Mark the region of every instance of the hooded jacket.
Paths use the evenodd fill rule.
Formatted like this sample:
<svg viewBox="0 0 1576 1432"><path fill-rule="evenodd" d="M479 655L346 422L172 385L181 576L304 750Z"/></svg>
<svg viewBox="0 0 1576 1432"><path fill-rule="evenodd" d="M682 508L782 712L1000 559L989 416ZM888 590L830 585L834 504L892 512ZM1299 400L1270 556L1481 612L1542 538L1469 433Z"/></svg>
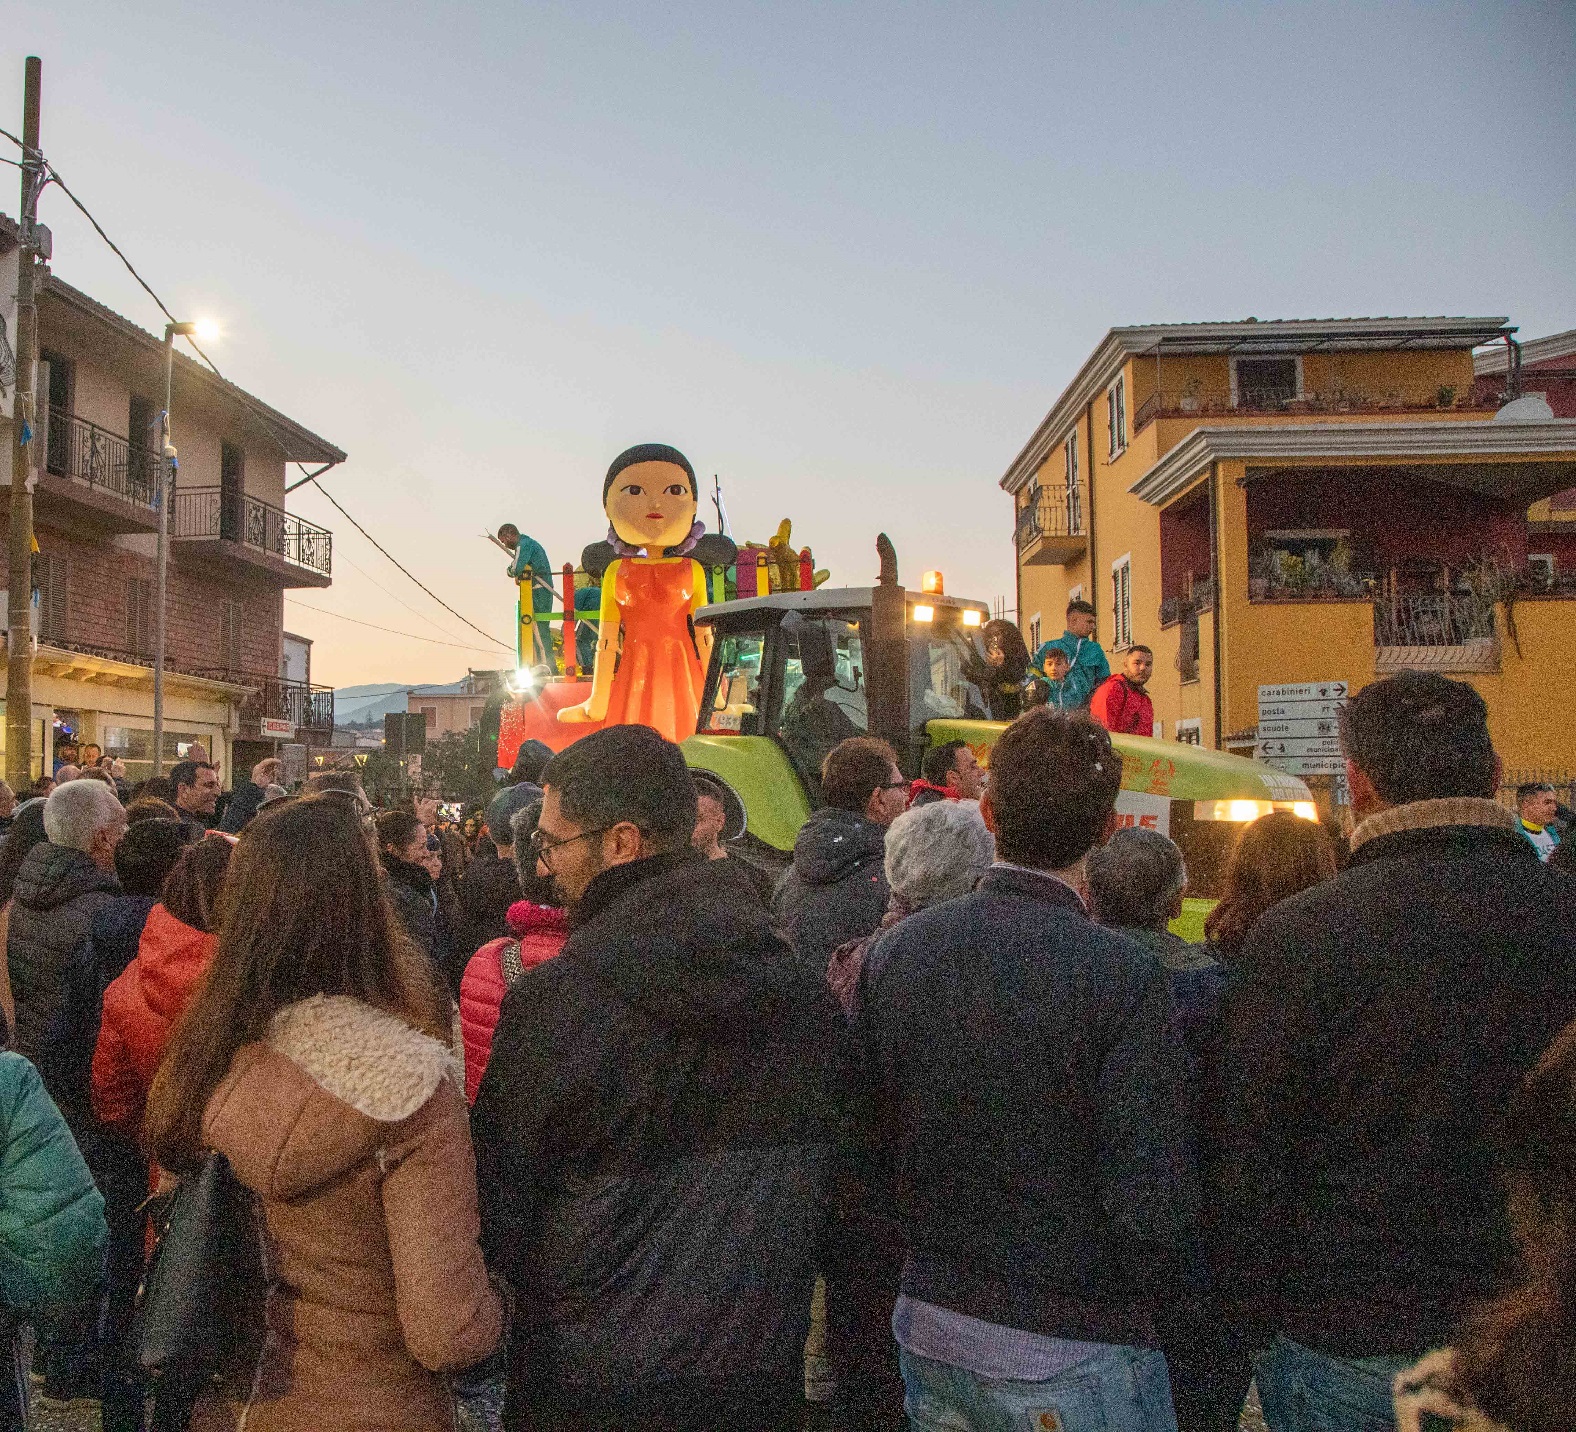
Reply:
<svg viewBox="0 0 1576 1432"><path fill-rule="evenodd" d="M135 1136L140 1131L146 1098L174 1028L213 957L217 939L184 923L160 903L147 916L134 961L107 986L92 1067L92 1103L95 1117L106 1126Z"/></svg>
<svg viewBox="0 0 1576 1432"><path fill-rule="evenodd" d="M15 1048L26 1057L35 1058L61 1001L68 962L78 942L87 935L99 910L116 897L120 889L115 874L100 868L83 852L46 841L35 846L24 859L17 875L8 931L6 952L16 1011Z"/></svg>
<svg viewBox="0 0 1576 1432"><path fill-rule="evenodd" d="M1125 673L1117 673L1106 680L1095 690L1089 704L1090 718L1111 732L1144 736L1154 736L1154 713L1153 702L1144 689L1128 679Z"/></svg>
<svg viewBox="0 0 1576 1432"><path fill-rule="evenodd" d="M32 1064L15 1053L0 1051L0 1300L7 1308L39 1314L91 1301L95 1295L106 1234L102 1200L62 1118Z"/></svg>
<svg viewBox="0 0 1576 1432"><path fill-rule="evenodd" d="M783 1416L802 1415L804 1349L834 1122L834 1060L841 1018L820 977L804 968L772 933L764 910L739 899L733 879L694 855L664 855L604 871L585 892L560 956L526 972L507 996L474 1112L485 1248L516 1294L506 1427L776 1427Z"/></svg>
<svg viewBox="0 0 1576 1432"><path fill-rule="evenodd" d="M1252 929L1223 998L1219 1049L1203 1105L1210 1232L1228 1317L1255 1337L1280 1333L1334 1356L1415 1355L1451 1340L1463 1312L1506 1285L1516 1256L1502 1191L1499 1149L1509 1097L1555 1036L1576 1014L1576 882L1542 864L1515 828L1515 816L1489 800L1456 797L1391 807L1358 825L1346 871L1270 909Z"/></svg>
<svg viewBox="0 0 1576 1432"><path fill-rule="evenodd" d="M886 829L854 813L826 806L814 812L799 832L790 869L780 882L774 904L776 921L797 953L820 973L836 948L874 932L887 908L889 892L883 866Z"/></svg>
<svg viewBox="0 0 1576 1432"><path fill-rule="evenodd" d="M1111 676L1108 660L1103 649L1094 637L1078 637L1068 630L1059 637L1044 643L1035 653L1032 668L1049 686L1062 688L1060 699L1053 699L1050 704L1069 711L1087 705L1094 691ZM1052 683L1043 676L1045 662L1052 647L1060 649L1068 659L1069 669L1061 683Z"/></svg>
<svg viewBox="0 0 1576 1432"><path fill-rule="evenodd" d="M475 1364L494 1350L503 1317L477 1248L475 1172L457 1069L448 1048L394 1017L346 996L315 996L279 1012L266 1039L243 1047L207 1105L203 1123L207 1145L226 1155L238 1180L257 1195L264 1246L263 1341L250 1376L200 1400L191 1423L194 1432L244 1428L257 1432L452 1432L453 1399L441 1374Z"/></svg>
<svg viewBox="0 0 1576 1432"><path fill-rule="evenodd" d="M461 983L458 1003L464 1050L466 1099L473 1104L488 1062L502 1003L513 981L503 965L507 945L517 945L515 960L520 971L532 968L560 952L568 934L568 917L562 909L517 900L508 911L509 936L488 941L471 957Z"/></svg>

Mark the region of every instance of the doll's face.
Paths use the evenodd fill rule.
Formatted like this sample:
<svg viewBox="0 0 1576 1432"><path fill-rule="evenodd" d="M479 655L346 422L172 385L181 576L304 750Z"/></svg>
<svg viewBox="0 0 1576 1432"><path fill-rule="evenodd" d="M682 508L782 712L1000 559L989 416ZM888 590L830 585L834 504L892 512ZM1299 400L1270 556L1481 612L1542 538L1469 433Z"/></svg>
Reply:
<svg viewBox="0 0 1576 1432"><path fill-rule="evenodd" d="M684 470L673 463L650 461L630 465L616 476L606 498L606 511L616 535L628 544L646 548L654 557L667 547L683 543L695 520L697 503Z"/></svg>

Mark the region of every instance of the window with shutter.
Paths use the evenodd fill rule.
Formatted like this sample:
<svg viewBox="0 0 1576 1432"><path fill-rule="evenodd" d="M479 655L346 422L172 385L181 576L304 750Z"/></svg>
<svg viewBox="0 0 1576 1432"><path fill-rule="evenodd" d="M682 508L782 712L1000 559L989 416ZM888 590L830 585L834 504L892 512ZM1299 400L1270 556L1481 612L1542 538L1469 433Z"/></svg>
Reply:
<svg viewBox="0 0 1576 1432"><path fill-rule="evenodd" d="M69 564L66 558L58 554L39 553L34 556L35 583L39 594L39 636L41 641L62 641L67 639L68 631Z"/></svg>
<svg viewBox="0 0 1576 1432"><path fill-rule="evenodd" d="M1113 648L1124 649L1133 644L1131 612L1131 559L1128 553L1112 564L1113 612Z"/></svg>
<svg viewBox="0 0 1576 1432"><path fill-rule="evenodd" d="M153 584L149 579L133 577L127 580L126 617L126 631L127 651L137 655L149 655L152 651L154 640Z"/></svg>
<svg viewBox="0 0 1576 1432"><path fill-rule="evenodd" d="M232 673L241 671L241 610L239 602L226 600L222 607L220 648L224 669Z"/></svg>

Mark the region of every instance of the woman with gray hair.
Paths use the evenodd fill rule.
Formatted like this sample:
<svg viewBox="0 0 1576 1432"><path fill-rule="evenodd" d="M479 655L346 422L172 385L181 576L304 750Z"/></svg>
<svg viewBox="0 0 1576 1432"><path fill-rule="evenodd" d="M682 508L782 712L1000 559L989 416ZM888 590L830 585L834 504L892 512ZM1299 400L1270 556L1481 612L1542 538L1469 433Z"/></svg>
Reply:
<svg viewBox="0 0 1576 1432"><path fill-rule="evenodd" d="M882 923L872 935L837 948L830 958L827 971L828 984L851 1019L855 1010L860 976L866 958L883 933L908 915L969 892L994 859L994 841L974 800L938 801L906 811L892 822L885 837L884 868L891 895Z"/></svg>

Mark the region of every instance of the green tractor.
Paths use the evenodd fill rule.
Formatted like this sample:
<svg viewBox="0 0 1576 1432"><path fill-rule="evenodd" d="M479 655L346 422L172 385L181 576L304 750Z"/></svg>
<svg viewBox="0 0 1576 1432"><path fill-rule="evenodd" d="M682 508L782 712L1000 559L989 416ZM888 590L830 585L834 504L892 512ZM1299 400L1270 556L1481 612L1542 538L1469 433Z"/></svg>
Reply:
<svg viewBox="0 0 1576 1432"><path fill-rule="evenodd" d="M746 826L739 838L746 854L774 871L788 864L799 829L819 802L818 771L825 754L846 736L868 734L888 739L906 776L917 776L924 753L934 745L963 739L984 764L1006 723L990 720L976 680L983 666L979 634L990 613L983 603L944 595L939 573L928 574L923 592L908 592L898 581L896 555L884 534L877 542L881 573L875 586L784 591L707 605L695 618L713 637L697 732L682 743L690 767L712 773L737 795ZM1166 832L1181 846L1188 863L1194 925L1215 892L1238 825L1274 808L1318 818L1305 783L1259 762L1185 743L1117 734L1112 742L1124 760L1118 819ZM522 741L534 736L557 751L593 728L558 723L556 711L586 699L589 682L525 672L533 679L508 699L498 743L499 766L509 768Z"/></svg>
<svg viewBox="0 0 1576 1432"><path fill-rule="evenodd" d="M898 584L896 557L884 536L878 541L882 574L874 587L784 592L707 606L696 618L713 633L712 652L696 734L683 744L690 767L714 773L739 796L747 820L746 853L774 868L787 863L798 831L818 802L818 769L826 751L847 735L870 734L888 739L911 778L930 746L962 739L988 766L988 752L1006 725L989 719L975 678L983 665L978 633L990 615L985 604L936 592L913 593ZM1239 824L1277 807L1316 819L1312 797L1304 782L1258 762L1184 743L1117 734L1112 741L1124 761L1118 819L1166 831L1185 850L1194 896L1213 896Z"/></svg>

